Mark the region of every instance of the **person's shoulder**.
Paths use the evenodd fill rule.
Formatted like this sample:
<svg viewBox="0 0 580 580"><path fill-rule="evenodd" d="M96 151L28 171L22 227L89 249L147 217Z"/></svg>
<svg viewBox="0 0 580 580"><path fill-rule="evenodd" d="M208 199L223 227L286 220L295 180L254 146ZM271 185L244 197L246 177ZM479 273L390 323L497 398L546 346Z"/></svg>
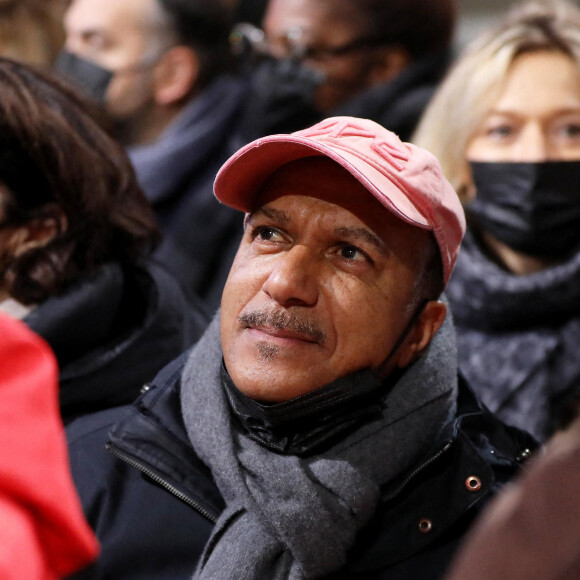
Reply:
<svg viewBox="0 0 580 580"><path fill-rule="evenodd" d="M163 367L151 382L142 387L140 397L132 404L115 407L100 411L79 416L66 426L66 433L69 449L74 449L78 446L84 450L91 441L101 441L105 444L111 430L135 413L138 406L142 407L154 404L152 395L152 387L155 387L155 399L158 399L159 392L171 388L180 380L182 371L191 349L189 349Z"/></svg>
<svg viewBox="0 0 580 580"><path fill-rule="evenodd" d="M140 479L138 470L132 469L128 463L119 460L110 450L112 441L123 441L127 432L133 433L135 426L139 427L139 417L148 416L156 412L160 413L159 421L176 416L174 388L179 381L181 370L186 353L182 356L167 365L159 372L155 379L143 387L140 395L133 403L79 416L67 425L65 430L68 445L70 468L84 507L92 507L102 501L103 490L110 490L110 493L117 494L119 486L131 487L135 481ZM149 434L145 433L140 441L146 441Z"/></svg>
<svg viewBox="0 0 580 580"><path fill-rule="evenodd" d="M66 433L69 449L79 444L85 445L88 440L103 438L103 445L107 434L112 427L126 416L130 409L130 405L125 405L98 412L86 414L78 417L66 426Z"/></svg>
<svg viewBox="0 0 580 580"><path fill-rule="evenodd" d="M68 447L70 469L77 488L81 494L81 498L84 504L83 492L87 494L86 490L98 487L107 479L104 475L112 469L115 463L113 456L106 450L111 430L123 420L130 411L131 405L122 406L80 416L67 425L65 429Z"/></svg>
<svg viewBox="0 0 580 580"><path fill-rule="evenodd" d="M502 421L488 409L461 374L459 378L459 390L457 415L452 429L464 437L482 457L493 466L501 459L499 463L503 464L508 459L516 468L530 456L539 446L538 441L529 433L522 429L508 425Z"/></svg>

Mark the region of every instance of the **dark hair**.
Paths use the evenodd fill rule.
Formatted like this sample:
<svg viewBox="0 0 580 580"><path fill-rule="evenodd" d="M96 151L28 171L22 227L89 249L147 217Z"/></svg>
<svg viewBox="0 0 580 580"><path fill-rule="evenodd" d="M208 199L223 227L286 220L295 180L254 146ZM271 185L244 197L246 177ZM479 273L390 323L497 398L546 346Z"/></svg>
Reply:
<svg viewBox="0 0 580 580"><path fill-rule="evenodd" d="M229 36L233 23L232 10L219 0L158 0L159 4L170 20L174 31L179 42L195 50L201 62L198 84L201 89L215 77L231 67L231 58L229 44Z"/></svg>
<svg viewBox="0 0 580 580"><path fill-rule="evenodd" d="M7 59L0 58L0 183L5 186L8 200L3 204L4 215L3 225L18 227L38 218L53 219L58 227L64 215L64 227L59 227L56 236L44 246L31 249L13 259L3 280L10 295L23 303L41 302L53 294L57 294L81 276L92 271L107 261L131 262L156 245L160 237L153 212L137 182L135 174L124 150L103 131L91 116L89 106L71 89L49 76Z"/></svg>
<svg viewBox="0 0 580 580"><path fill-rule="evenodd" d="M455 27L456 13L455 0L348 0L355 5L356 9L366 21L370 36L385 40L385 44L397 44L405 48L413 58L419 58L435 51L446 49L451 46Z"/></svg>
<svg viewBox="0 0 580 580"><path fill-rule="evenodd" d="M433 234L430 232L428 246L424 255L418 276L416 280L414 292L415 298L412 307L413 309L426 300L437 300L441 295L445 286L443 270L443 265L439 247Z"/></svg>

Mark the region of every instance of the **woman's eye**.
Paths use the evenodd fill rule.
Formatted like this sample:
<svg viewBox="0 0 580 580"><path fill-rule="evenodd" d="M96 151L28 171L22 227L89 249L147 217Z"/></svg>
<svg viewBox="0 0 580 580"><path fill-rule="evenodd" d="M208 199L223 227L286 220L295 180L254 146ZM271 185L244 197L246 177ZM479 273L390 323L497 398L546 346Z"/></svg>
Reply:
<svg viewBox="0 0 580 580"><path fill-rule="evenodd" d="M486 133L490 136L494 138L503 139L501 138L506 138L512 135L514 131L512 127L508 125L498 125L489 128Z"/></svg>
<svg viewBox="0 0 580 580"><path fill-rule="evenodd" d="M568 138L572 138L575 139L580 137L580 124L567 124L560 128L559 132L564 136Z"/></svg>

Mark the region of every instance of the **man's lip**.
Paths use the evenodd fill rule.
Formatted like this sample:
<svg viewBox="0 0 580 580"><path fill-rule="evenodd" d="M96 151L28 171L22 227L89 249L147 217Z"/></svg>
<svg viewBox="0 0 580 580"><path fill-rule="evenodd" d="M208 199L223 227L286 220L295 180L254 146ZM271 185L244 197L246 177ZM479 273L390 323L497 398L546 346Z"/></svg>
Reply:
<svg viewBox="0 0 580 580"><path fill-rule="evenodd" d="M294 331L287 329L281 329L270 327L257 326L255 327L248 327L248 330L265 334L274 338L294 340L316 344L316 340L307 334Z"/></svg>

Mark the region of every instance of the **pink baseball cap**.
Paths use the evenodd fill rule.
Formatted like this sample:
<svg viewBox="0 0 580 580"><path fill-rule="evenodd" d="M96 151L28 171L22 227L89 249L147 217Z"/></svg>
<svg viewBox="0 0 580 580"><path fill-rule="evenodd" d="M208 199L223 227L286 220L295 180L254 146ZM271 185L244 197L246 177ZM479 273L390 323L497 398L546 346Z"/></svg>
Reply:
<svg viewBox="0 0 580 580"><path fill-rule="evenodd" d="M438 160L429 152L412 144L403 142L393 133L371 120L349 117L332 117L307 129L290 134L274 135L258 139L240 149L221 167L214 184L215 195L222 203L245 212L256 210L256 200L265 181L283 165L302 158L314 156L325 156L335 161L351 173L379 202L400 219L410 224L433 232L442 257L444 280L447 284L454 266L465 230L465 215L457 194L443 175Z"/></svg>

